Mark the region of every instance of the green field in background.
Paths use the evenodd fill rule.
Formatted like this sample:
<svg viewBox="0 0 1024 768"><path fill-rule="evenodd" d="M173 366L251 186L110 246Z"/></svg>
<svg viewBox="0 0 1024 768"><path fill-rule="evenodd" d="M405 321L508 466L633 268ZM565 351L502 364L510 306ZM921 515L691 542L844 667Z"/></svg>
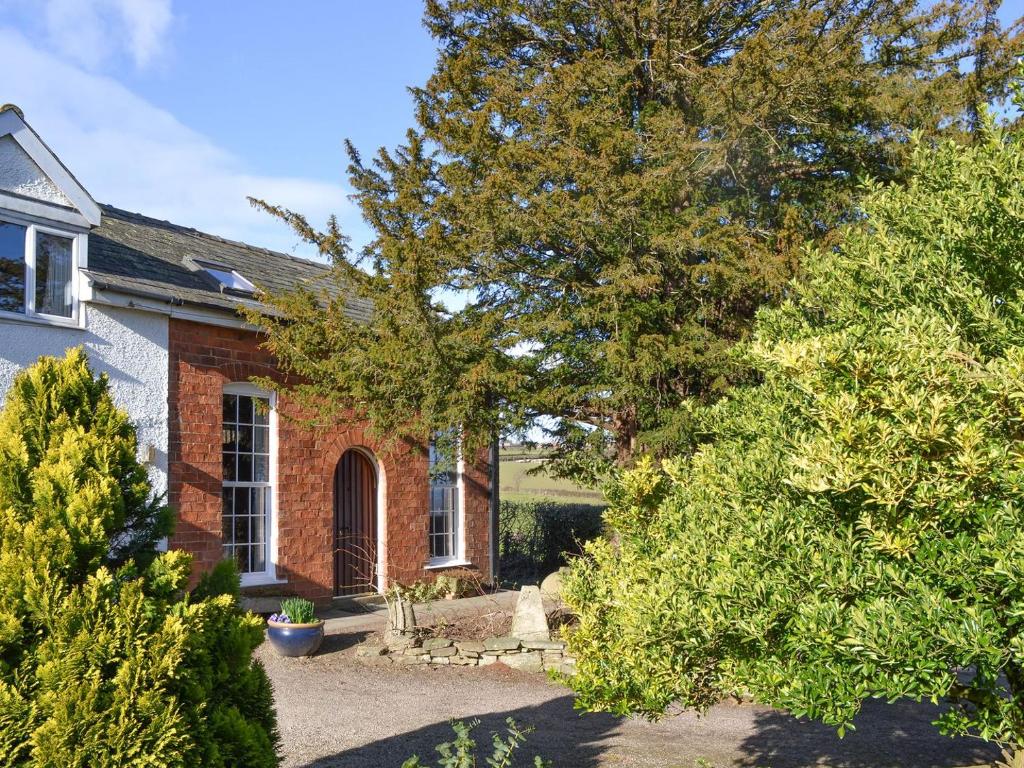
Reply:
<svg viewBox="0 0 1024 768"><path fill-rule="evenodd" d="M521 501L543 498L573 503L600 504L604 502L603 497L599 491L583 488L567 480L551 477L544 473L530 474L529 471L542 465L543 449L515 447L501 448L500 479L500 493L502 499Z"/></svg>

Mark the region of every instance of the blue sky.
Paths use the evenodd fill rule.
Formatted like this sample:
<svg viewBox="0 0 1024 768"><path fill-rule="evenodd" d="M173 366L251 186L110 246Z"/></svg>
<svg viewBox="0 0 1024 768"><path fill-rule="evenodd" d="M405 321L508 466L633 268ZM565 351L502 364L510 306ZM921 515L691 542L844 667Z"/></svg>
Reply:
<svg viewBox="0 0 1024 768"><path fill-rule="evenodd" d="M197 0L0 0L0 101L19 104L28 120L98 200L268 247L294 252L296 241L287 228L248 207L245 195L261 196L307 213L319 225L335 212L357 245L369 239L369 232L346 197L344 138L351 139L367 159L380 145L395 146L413 120L413 104L405 86L424 82L434 61L434 43L421 25L421 0L325 0L285 3L275 0L248 0L244 3Z"/></svg>
<svg viewBox="0 0 1024 768"><path fill-rule="evenodd" d="M36 129L98 200L258 245L309 255L285 226L247 206L246 195L262 197L306 213L318 225L334 212L358 247L371 235L346 195L344 139L351 138L366 159L381 145L397 145L412 122L412 101L405 86L425 82L433 65L434 44L421 25L421 0L89 0L0 0L0 101L18 104ZM1004 0L1000 15L1005 23L1024 14L1024 0Z"/></svg>

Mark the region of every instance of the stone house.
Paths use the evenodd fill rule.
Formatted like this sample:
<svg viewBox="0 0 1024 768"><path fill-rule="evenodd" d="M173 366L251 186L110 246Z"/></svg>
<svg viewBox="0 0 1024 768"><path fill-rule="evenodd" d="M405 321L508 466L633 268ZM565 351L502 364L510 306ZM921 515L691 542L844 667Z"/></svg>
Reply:
<svg viewBox="0 0 1024 768"><path fill-rule="evenodd" d="M252 378L281 379L272 357L260 347L257 333L238 316L239 306L260 307L254 295L258 287L275 291L324 279L326 266L97 203L25 121L17 107L0 107L0 397L6 392L15 374L43 354L60 355L70 346L84 346L95 370L108 373L114 398L138 426L141 459L147 462L155 490L165 493L177 516L177 528L167 545L192 552L199 573L226 556L236 559L242 572L243 590L250 595L300 594L324 604L336 596L383 589L390 581L412 582L452 569L467 570L486 583L493 578L495 516L492 468L487 456L460 460L457 466L430 468L435 456L426 445L383 446L362 425L345 423L313 429L287 417L304 415L286 396L257 388ZM353 296L346 309L357 319L368 319L370 306Z"/></svg>

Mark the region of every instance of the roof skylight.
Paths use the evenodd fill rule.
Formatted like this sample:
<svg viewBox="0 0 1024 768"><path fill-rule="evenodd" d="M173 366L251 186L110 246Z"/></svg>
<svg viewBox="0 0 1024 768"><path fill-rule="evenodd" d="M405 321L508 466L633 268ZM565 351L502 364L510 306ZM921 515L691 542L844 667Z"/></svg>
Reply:
<svg viewBox="0 0 1024 768"><path fill-rule="evenodd" d="M220 283L221 291L226 292L253 295L256 290L255 285L236 271L224 266L205 263L195 262L206 272Z"/></svg>

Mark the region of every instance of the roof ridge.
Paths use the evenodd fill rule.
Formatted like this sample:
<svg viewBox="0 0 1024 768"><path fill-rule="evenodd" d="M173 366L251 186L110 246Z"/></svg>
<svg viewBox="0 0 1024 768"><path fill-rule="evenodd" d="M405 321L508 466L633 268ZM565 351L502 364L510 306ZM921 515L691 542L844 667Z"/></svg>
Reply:
<svg viewBox="0 0 1024 768"><path fill-rule="evenodd" d="M281 257L304 265L318 268L329 272L332 266L305 258L240 241L234 240L173 222L120 208L111 204L99 203L101 209L105 212L109 211L118 214L140 220L166 226L180 232L201 238L205 238L215 241L251 250L259 251L272 256Z"/></svg>

